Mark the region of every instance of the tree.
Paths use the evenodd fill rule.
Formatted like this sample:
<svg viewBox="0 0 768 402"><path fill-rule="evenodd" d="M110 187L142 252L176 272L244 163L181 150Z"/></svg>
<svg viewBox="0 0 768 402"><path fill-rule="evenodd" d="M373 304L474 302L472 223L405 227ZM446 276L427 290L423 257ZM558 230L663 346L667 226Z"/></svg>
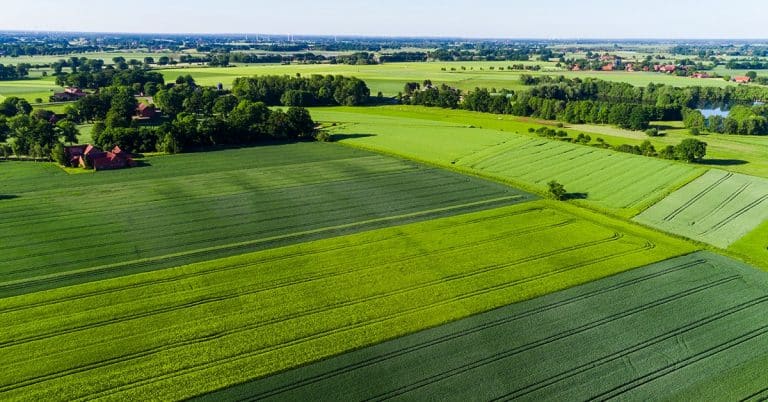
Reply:
<svg viewBox="0 0 768 402"><path fill-rule="evenodd" d="M685 139L680 144L675 147L675 154L678 159L690 162L698 161L704 158L706 154L707 143L696 139Z"/></svg>
<svg viewBox="0 0 768 402"><path fill-rule="evenodd" d="M560 200L561 201L565 199L567 194L566 190L562 184L554 180L553 180L548 183L548 195L552 198L556 200Z"/></svg>
<svg viewBox="0 0 768 402"><path fill-rule="evenodd" d="M67 161L65 149L61 143L57 143L53 148L51 152L51 156L54 161L60 165L67 166Z"/></svg>
<svg viewBox="0 0 768 402"><path fill-rule="evenodd" d="M744 75L749 78L753 81L757 78L757 73L754 71L749 71Z"/></svg>
<svg viewBox="0 0 768 402"><path fill-rule="evenodd" d="M295 138L312 134L314 132L315 124L308 110L301 107L290 107L286 114L290 130L290 137L295 139Z"/></svg>
<svg viewBox="0 0 768 402"><path fill-rule="evenodd" d="M72 121L68 120L60 120L56 125L57 133L61 140L70 144L71 145L78 141L79 131L77 127Z"/></svg>

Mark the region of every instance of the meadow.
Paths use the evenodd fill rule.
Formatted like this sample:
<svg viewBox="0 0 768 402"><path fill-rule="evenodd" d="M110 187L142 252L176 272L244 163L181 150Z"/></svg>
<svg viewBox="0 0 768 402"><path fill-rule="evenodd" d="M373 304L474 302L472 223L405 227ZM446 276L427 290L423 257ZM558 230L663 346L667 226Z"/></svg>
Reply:
<svg viewBox="0 0 768 402"><path fill-rule="evenodd" d="M439 109L415 108L398 106L357 109L313 109L313 116L319 120L338 123L332 129L340 143L401 156L464 172L491 178L533 191L544 192L548 181L556 180L562 183L574 198L580 198L589 205L625 216L633 216L705 171L693 165L634 155L531 136L527 129L542 127L542 122L523 120L513 117ZM565 129L575 138L577 131ZM478 129L474 122L488 128Z"/></svg>
<svg viewBox="0 0 768 402"><path fill-rule="evenodd" d="M757 227L762 222L768 220L768 180L713 169L670 195L635 218L639 222L673 233L720 247L726 248Z"/></svg>
<svg viewBox="0 0 768 402"><path fill-rule="evenodd" d="M120 171L70 175L51 164L27 162L0 162L0 189L3 219L0 223L0 242L4 245L0 258L0 297L9 295L172 266L272 247L283 244L502 205L532 199L530 195L493 183L333 144L301 143L203 153L146 158L148 166Z"/></svg>
<svg viewBox="0 0 768 402"><path fill-rule="evenodd" d="M735 261L708 253L694 253L620 274L532 300L508 306L438 327L207 395L196 400L203 401L230 400L456 400L601 400L613 398L625 400L752 400L767 396L768 373L763 369L768 362L768 276Z"/></svg>
<svg viewBox="0 0 768 402"><path fill-rule="evenodd" d="M692 251L692 246L650 230L551 201L533 201L527 203L270 249L223 259L34 293L0 300L0 350L5 368L0 375L0 392L6 400L35 400L101 398L117 400L182 399L257 378L516 302L523 301ZM675 280L670 286L682 286Z"/></svg>

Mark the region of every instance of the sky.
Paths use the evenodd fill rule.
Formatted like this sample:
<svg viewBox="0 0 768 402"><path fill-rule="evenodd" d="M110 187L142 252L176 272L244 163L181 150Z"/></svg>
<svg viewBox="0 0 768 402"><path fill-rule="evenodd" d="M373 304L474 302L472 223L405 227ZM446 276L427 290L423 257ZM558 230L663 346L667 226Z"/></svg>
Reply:
<svg viewBox="0 0 768 402"><path fill-rule="evenodd" d="M750 38L768 38L768 23L764 22L765 0L742 0L731 4L721 0L636 0L632 1L614 0L524 0L388 0L384 1L344 0L133 0L118 1L68 0L27 0L2 3L0 7L0 30L172 33L240 33L289 34L456 37L473 38L538 38L547 39L570 38L720 38L727 39Z"/></svg>

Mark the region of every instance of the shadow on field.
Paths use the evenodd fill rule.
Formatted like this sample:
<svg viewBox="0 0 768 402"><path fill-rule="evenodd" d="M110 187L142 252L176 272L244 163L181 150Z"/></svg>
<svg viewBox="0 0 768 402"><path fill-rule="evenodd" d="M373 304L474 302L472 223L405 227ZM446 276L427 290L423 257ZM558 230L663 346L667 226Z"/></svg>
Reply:
<svg viewBox="0 0 768 402"><path fill-rule="evenodd" d="M374 137L377 135L373 134L333 134L331 138L333 142L337 141L349 139L364 138L370 137Z"/></svg>
<svg viewBox="0 0 768 402"><path fill-rule="evenodd" d="M704 159L699 163L703 165L714 166L732 166L748 164L749 162L744 160L730 159Z"/></svg>
<svg viewBox="0 0 768 402"><path fill-rule="evenodd" d="M14 199L19 198L19 196L15 195L8 195L0 194L0 201Z"/></svg>
<svg viewBox="0 0 768 402"><path fill-rule="evenodd" d="M588 197L588 193L568 193L564 196L565 200L574 200L578 199L580 200L587 199Z"/></svg>

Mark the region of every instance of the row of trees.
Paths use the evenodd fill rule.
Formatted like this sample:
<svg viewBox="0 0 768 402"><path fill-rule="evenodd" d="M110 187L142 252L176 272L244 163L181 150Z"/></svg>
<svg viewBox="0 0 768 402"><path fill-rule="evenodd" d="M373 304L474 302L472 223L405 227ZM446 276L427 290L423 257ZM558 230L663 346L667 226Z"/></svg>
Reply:
<svg viewBox="0 0 768 402"><path fill-rule="evenodd" d="M595 143L592 143L592 138L588 135L581 133L575 138L569 137L568 133L563 130L557 130L547 127L541 127L537 129L530 128L529 133L535 133L539 136L574 143L593 146L601 148L608 148L621 152L650 157L656 157L673 160L679 160L691 163L701 161L706 155L707 143L692 138L686 139L676 146L669 145L657 151L654 145L648 139L639 145L621 144L616 146L612 146L607 143L601 138L597 138Z"/></svg>
<svg viewBox="0 0 768 402"><path fill-rule="evenodd" d="M135 93L144 93L150 96L154 95L165 83L163 75L157 71L153 71L138 68L121 70L109 66L102 69L59 74L56 78L56 84L62 86L68 86L94 90L105 87L114 86L131 86Z"/></svg>
<svg viewBox="0 0 768 402"><path fill-rule="evenodd" d="M339 105L350 106L362 105L369 102L370 91L364 81L353 77L325 75L313 75L306 79L298 75L294 77L288 76L269 76L243 77L235 79L232 90L233 94L241 99L245 99L255 102L262 102L270 106L282 105L287 106L335 106Z"/></svg>
<svg viewBox="0 0 768 402"><path fill-rule="evenodd" d="M529 90L533 96L569 101L574 100L597 100L652 105L661 107L696 108L703 104L742 103L751 103L757 101L768 101L768 88L756 86L728 86L723 88L694 86L681 88L671 86L652 83L644 87L637 87L627 83L612 82L588 78L583 80L578 78L570 79L560 76L539 76L521 75L520 82L525 85L533 87Z"/></svg>
<svg viewBox="0 0 768 402"><path fill-rule="evenodd" d="M7 80L16 80L24 78L28 76L31 65L26 63L20 63L16 65L6 65L0 64L0 81Z"/></svg>

